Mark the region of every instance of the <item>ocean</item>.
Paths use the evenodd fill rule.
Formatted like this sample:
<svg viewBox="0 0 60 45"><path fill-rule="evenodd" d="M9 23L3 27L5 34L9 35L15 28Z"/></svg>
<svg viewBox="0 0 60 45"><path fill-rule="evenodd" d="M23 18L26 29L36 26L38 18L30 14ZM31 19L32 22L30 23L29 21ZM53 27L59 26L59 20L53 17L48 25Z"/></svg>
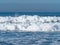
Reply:
<svg viewBox="0 0 60 45"><path fill-rule="evenodd" d="M3 32L5 31L0 31L0 45L60 45L60 32L15 32L17 31L11 32L7 31Z"/></svg>
<svg viewBox="0 0 60 45"><path fill-rule="evenodd" d="M58 31L48 32L43 32L45 31L41 32L37 31L34 32L30 31L32 32L28 31L29 32L24 31L20 32L15 30L16 31L12 31L6 30L7 31L1 30L0 31L0 45L60 45L60 32ZM60 17L60 12L0 12L0 16L4 16L2 17L9 16L13 17L25 15L32 16L36 15L45 17L49 16L54 17L52 16ZM55 27L56 30L58 30L58 28ZM59 28L60 25L58 26L60 31L60 27ZM54 21L53 25L55 23ZM46 29L47 28L43 29L46 30ZM0 20L1 20L1 19L0 18ZM60 22L59 21L59 23L60 23ZM33 24L34 24L34 23L33 22ZM1 26L1 25L0 24L0 26ZM43 28L43 27L42 26L42 28ZM53 28L53 30L54 30L54 29Z"/></svg>
<svg viewBox="0 0 60 45"><path fill-rule="evenodd" d="M19 14L16 16L25 15L33 15L31 16L35 15L44 16L60 16L60 12L0 12L0 16L15 16L15 14Z"/></svg>

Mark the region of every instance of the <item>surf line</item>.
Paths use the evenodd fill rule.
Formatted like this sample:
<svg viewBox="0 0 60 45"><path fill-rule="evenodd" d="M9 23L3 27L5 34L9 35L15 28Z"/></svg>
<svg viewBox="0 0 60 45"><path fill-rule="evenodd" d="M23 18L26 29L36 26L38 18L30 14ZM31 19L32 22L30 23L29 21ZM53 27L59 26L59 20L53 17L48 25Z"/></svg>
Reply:
<svg viewBox="0 0 60 45"><path fill-rule="evenodd" d="M14 16L16 17L8 16L4 16L6 17L0 16L0 30L6 30L15 31L13 30L22 31L59 31L60 29L60 17L52 16L53 17L49 16L36 16L38 15L30 16L23 15L19 16Z"/></svg>

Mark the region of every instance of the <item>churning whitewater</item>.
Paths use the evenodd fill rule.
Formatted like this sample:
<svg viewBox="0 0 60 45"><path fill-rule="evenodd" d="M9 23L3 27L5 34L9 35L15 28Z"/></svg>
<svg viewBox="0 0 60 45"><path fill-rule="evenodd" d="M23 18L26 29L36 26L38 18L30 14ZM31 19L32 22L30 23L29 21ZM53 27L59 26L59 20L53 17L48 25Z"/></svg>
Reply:
<svg viewBox="0 0 60 45"><path fill-rule="evenodd" d="M17 31L33 31L31 32L38 31L60 31L60 17L52 16L38 16L36 15L32 16L26 15L22 15L20 16L13 16L15 17L9 16L3 16L5 17L1 16L0 17L0 30L2 30L6 31L7 30L12 31L16 30Z"/></svg>

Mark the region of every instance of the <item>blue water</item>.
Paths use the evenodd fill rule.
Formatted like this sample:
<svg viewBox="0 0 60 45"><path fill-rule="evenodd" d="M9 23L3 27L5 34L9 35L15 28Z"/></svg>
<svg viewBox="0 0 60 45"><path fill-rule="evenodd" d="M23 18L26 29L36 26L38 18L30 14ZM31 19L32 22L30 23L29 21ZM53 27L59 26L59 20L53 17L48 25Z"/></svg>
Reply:
<svg viewBox="0 0 60 45"><path fill-rule="evenodd" d="M15 14L19 14L16 16L25 15L34 15L45 16L60 16L60 12L0 12L0 16L15 16Z"/></svg>
<svg viewBox="0 0 60 45"><path fill-rule="evenodd" d="M0 45L60 45L60 32L15 32L17 31L12 32L6 31L7 32L3 31L0 31Z"/></svg>
<svg viewBox="0 0 60 45"><path fill-rule="evenodd" d="M0 45L60 45L60 32L23 32L11 31L13 32L9 31L0 31ZM18 16L23 15L33 15L46 16L60 16L60 12L0 12L0 16L15 16L15 14L18 14Z"/></svg>

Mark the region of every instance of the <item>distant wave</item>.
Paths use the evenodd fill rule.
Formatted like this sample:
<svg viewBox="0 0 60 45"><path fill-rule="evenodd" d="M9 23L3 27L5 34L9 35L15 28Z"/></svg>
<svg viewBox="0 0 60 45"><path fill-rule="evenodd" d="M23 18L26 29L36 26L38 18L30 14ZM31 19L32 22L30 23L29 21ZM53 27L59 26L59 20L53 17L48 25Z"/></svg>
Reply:
<svg viewBox="0 0 60 45"><path fill-rule="evenodd" d="M27 15L22 15L20 16L14 16L16 17L8 16L3 16L5 17L1 16L0 17L0 30L2 30L6 31L7 30L12 31L16 30L17 31L34 31L32 32L37 31L60 31L60 17L52 16L39 16L35 15L31 16Z"/></svg>

